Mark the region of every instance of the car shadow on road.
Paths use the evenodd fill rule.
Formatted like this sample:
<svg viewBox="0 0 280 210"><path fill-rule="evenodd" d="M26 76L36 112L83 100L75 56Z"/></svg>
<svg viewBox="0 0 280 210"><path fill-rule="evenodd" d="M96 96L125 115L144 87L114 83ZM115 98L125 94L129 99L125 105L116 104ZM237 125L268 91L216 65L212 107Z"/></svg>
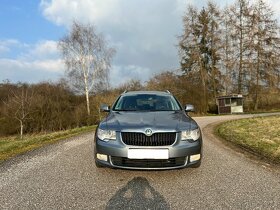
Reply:
<svg viewBox="0 0 280 210"><path fill-rule="evenodd" d="M135 177L130 181L122 188L116 192L114 196L110 199L106 206L106 210L117 209L170 209L170 206L166 201L162 195L158 192L151 186L146 178L140 177Z"/></svg>

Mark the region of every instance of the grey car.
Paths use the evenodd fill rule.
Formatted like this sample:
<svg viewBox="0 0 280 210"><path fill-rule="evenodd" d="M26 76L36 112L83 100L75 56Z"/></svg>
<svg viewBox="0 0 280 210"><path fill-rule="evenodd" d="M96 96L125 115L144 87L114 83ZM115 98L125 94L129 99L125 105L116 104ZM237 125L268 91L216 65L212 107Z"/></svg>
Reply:
<svg viewBox="0 0 280 210"><path fill-rule="evenodd" d="M97 167L108 167L128 169L150 169L152 170L181 168L189 166L194 167L199 167L201 163L202 153L202 137L200 129L196 122L187 113L194 110L193 105L186 105L185 110L173 95L168 91L164 92L158 91L132 91L121 94L111 108L105 105L101 106L102 111L108 112L107 117L99 123L95 133L94 150L95 162Z"/></svg>

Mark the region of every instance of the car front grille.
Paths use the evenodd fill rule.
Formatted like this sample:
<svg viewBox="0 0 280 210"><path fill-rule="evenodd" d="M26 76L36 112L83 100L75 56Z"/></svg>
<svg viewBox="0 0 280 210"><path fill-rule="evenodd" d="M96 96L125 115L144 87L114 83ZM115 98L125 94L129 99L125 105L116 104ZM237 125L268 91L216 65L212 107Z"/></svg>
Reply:
<svg viewBox="0 0 280 210"><path fill-rule="evenodd" d="M156 159L130 159L122 157L111 157L111 161L114 166L126 167L133 168L160 168L177 167L184 166L186 162L186 157L182 157L166 159L166 160L160 159L162 160Z"/></svg>
<svg viewBox="0 0 280 210"><path fill-rule="evenodd" d="M175 142L176 138L176 132L160 133L154 133L154 134L150 136L146 136L146 135L142 133L128 132L122 132L121 134L123 142L127 145L142 146L166 146L171 145Z"/></svg>

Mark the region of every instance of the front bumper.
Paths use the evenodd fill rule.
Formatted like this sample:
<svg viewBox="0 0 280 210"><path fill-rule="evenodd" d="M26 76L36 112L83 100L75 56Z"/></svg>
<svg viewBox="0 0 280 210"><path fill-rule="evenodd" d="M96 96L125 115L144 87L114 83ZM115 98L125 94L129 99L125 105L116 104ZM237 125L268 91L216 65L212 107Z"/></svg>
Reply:
<svg viewBox="0 0 280 210"><path fill-rule="evenodd" d="M113 168L131 169L152 170L161 170L171 169L182 168L194 165L201 161L202 154L202 137L196 141L179 141L177 138L176 141L173 145L167 146L149 146L149 147L126 145L121 140L117 140L105 142L100 140L96 135L95 138L95 161L100 165ZM162 160L156 159L128 159L128 149L137 149L168 149L169 159ZM108 156L107 161L96 159L96 153ZM196 161L190 162L190 155L200 154L200 159Z"/></svg>

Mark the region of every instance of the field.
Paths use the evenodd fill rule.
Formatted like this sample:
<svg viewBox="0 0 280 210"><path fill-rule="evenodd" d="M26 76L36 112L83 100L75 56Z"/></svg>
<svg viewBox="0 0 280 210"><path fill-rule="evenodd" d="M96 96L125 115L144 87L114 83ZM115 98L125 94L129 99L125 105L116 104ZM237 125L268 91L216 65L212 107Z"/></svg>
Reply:
<svg viewBox="0 0 280 210"><path fill-rule="evenodd" d="M259 117L255 118L245 119L230 121L220 125L216 129L216 133L225 139L236 144L241 147L269 160L276 163L280 163L280 116L272 116L270 117Z"/></svg>

